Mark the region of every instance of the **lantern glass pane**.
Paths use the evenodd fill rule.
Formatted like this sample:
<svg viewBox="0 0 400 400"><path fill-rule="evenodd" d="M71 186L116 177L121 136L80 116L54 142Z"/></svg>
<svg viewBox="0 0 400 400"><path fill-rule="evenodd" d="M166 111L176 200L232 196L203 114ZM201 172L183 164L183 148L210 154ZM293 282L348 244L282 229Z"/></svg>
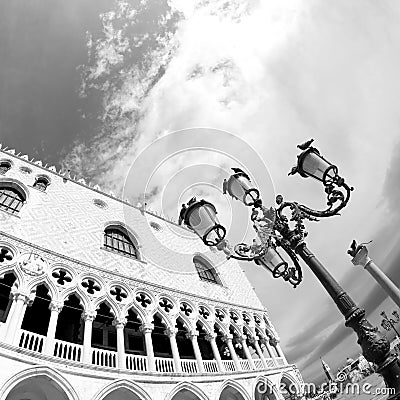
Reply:
<svg viewBox="0 0 400 400"><path fill-rule="evenodd" d="M206 232L215 225L217 220L216 215L213 209L210 205L204 204L191 210L189 218L189 222L192 229L202 238Z"/></svg>
<svg viewBox="0 0 400 400"><path fill-rule="evenodd" d="M246 190L250 189L251 188L250 183L246 178L242 177L234 177L232 176L229 181L229 186L228 190L230 194L230 195L243 202Z"/></svg>
<svg viewBox="0 0 400 400"><path fill-rule="evenodd" d="M277 266L280 264L285 263L285 262L280 255L276 250L274 247L269 247L268 251L266 253L263 258L263 259L268 267L271 271Z"/></svg>
<svg viewBox="0 0 400 400"><path fill-rule="evenodd" d="M317 154L313 152L308 152L310 153L306 154L302 162L302 165L300 166L305 173L317 179L322 181L325 171L332 165L323 159Z"/></svg>

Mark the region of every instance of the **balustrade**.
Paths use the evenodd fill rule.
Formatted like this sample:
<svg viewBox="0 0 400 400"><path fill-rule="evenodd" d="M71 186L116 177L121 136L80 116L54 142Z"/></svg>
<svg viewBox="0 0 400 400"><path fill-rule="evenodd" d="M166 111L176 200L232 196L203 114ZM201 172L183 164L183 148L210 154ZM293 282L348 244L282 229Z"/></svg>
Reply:
<svg viewBox="0 0 400 400"><path fill-rule="evenodd" d="M126 354L126 369L128 369L134 371L148 371L147 358L146 356L129 354Z"/></svg>
<svg viewBox="0 0 400 400"><path fill-rule="evenodd" d="M18 341L19 345L19 347L33 351L41 353L43 349L44 343L46 338L45 336L28 331L20 329L20 336Z"/></svg>
<svg viewBox="0 0 400 400"><path fill-rule="evenodd" d="M213 373L218 372L218 366L216 361L214 360L203 360L204 371L207 373Z"/></svg>
<svg viewBox="0 0 400 400"><path fill-rule="evenodd" d="M117 365L117 353L114 351L105 350L103 349L93 348L92 351L92 364L94 364L99 366L110 367L114 367L114 369Z"/></svg>
<svg viewBox="0 0 400 400"><path fill-rule="evenodd" d="M169 358L167 358L155 357L155 361L156 369L157 372L174 372L174 363L173 359Z"/></svg>
<svg viewBox="0 0 400 400"><path fill-rule="evenodd" d="M222 360L222 363L224 367L227 372L235 372L236 370L235 364L234 361L230 360Z"/></svg>
<svg viewBox="0 0 400 400"><path fill-rule="evenodd" d="M54 350L53 355L57 357L73 361L81 362L82 358L83 350L83 346L78 344L67 342L61 340L55 339L54 342Z"/></svg>
<svg viewBox="0 0 400 400"><path fill-rule="evenodd" d="M191 374L198 373L198 365L196 360L181 360L181 364L182 372Z"/></svg>
<svg viewBox="0 0 400 400"><path fill-rule="evenodd" d="M240 365L242 370L245 371L250 371L252 370L249 360L239 360Z"/></svg>
<svg viewBox="0 0 400 400"><path fill-rule="evenodd" d="M280 357L278 357L277 356L276 361L277 366L283 366L285 365L285 361L284 358Z"/></svg>

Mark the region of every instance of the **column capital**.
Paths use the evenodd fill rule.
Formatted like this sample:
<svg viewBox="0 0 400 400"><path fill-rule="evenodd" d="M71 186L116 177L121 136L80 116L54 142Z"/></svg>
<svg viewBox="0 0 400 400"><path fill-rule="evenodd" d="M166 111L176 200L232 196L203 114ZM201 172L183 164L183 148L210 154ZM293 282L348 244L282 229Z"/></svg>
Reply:
<svg viewBox="0 0 400 400"><path fill-rule="evenodd" d="M127 318L123 317L117 317L112 321L112 325L116 327L117 329L120 328L124 328L127 322Z"/></svg>
<svg viewBox="0 0 400 400"><path fill-rule="evenodd" d="M216 340L214 339L218 336L217 335L214 331L213 333L209 333L205 335L205 339L210 342L214 340Z"/></svg>
<svg viewBox="0 0 400 400"><path fill-rule="evenodd" d="M21 292L10 292L10 299L11 297L13 301L16 301L20 300L24 302L25 304L30 305L33 303L34 297L32 295Z"/></svg>
<svg viewBox="0 0 400 400"><path fill-rule="evenodd" d="M164 334L168 336L169 337L177 336L175 335L178 333L178 329L174 328L171 328L169 327L164 330Z"/></svg>
<svg viewBox="0 0 400 400"><path fill-rule="evenodd" d="M145 323L140 326L140 331L143 333L149 333L149 332L151 333L154 329L154 324L152 323Z"/></svg>
<svg viewBox="0 0 400 400"><path fill-rule="evenodd" d="M186 336L187 338L192 340L196 339L197 340L198 335L199 337L199 332L196 330L192 330L188 332L187 331Z"/></svg>
<svg viewBox="0 0 400 400"><path fill-rule="evenodd" d="M237 336L238 340L238 341L242 342L242 343L247 341L248 337L246 335L242 334L243 335L239 335Z"/></svg>
<svg viewBox="0 0 400 400"><path fill-rule="evenodd" d="M54 311L55 312L60 313L64 305L64 303L63 302L55 301L51 301L48 308L49 308L50 311Z"/></svg>
<svg viewBox="0 0 400 400"><path fill-rule="evenodd" d="M248 337L249 343L254 345L257 341L258 340L254 337Z"/></svg>
<svg viewBox="0 0 400 400"><path fill-rule="evenodd" d="M82 314L82 319L85 321L93 321L95 319L97 314L96 311L84 311Z"/></svg>
<svg viewBox="0 0 400 400"><path fill-rule="evenodd" d="M233 336L232 334L226 334L228 335L224 335L222 338L223 342L228 343L228 342L232 342Z"/></svg>

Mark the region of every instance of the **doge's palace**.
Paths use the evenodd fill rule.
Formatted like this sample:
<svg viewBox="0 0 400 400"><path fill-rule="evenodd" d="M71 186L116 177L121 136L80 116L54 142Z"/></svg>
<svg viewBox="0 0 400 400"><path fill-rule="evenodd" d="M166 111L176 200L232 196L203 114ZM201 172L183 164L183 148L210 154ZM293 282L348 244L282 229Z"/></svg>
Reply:
<svg viewBox="0 0 400 400"><path fill-rule="evenodd" d="M0 400L274 400L301 397L302 378L296 366L288 363L279 344L279 337L270 320L267 311L258 298L237 261L225 259L223 254L211 251L187 229L140 206L133 205L69 175L3 147L0 151L0 349Z"/></svg>

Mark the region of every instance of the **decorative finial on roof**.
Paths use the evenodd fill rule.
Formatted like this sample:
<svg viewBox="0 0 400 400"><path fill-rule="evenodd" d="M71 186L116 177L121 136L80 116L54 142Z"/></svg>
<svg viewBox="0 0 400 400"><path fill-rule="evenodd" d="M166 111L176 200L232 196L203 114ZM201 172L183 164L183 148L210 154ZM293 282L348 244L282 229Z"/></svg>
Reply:
<svg viewBox="0 0 400 400"><path fill-rule="evenodd" d="M62 175L63 175L63 179L64 183L69 179L70 179L70 169L67 169ZM60 173L61 174L61 170Z"/></svg>

